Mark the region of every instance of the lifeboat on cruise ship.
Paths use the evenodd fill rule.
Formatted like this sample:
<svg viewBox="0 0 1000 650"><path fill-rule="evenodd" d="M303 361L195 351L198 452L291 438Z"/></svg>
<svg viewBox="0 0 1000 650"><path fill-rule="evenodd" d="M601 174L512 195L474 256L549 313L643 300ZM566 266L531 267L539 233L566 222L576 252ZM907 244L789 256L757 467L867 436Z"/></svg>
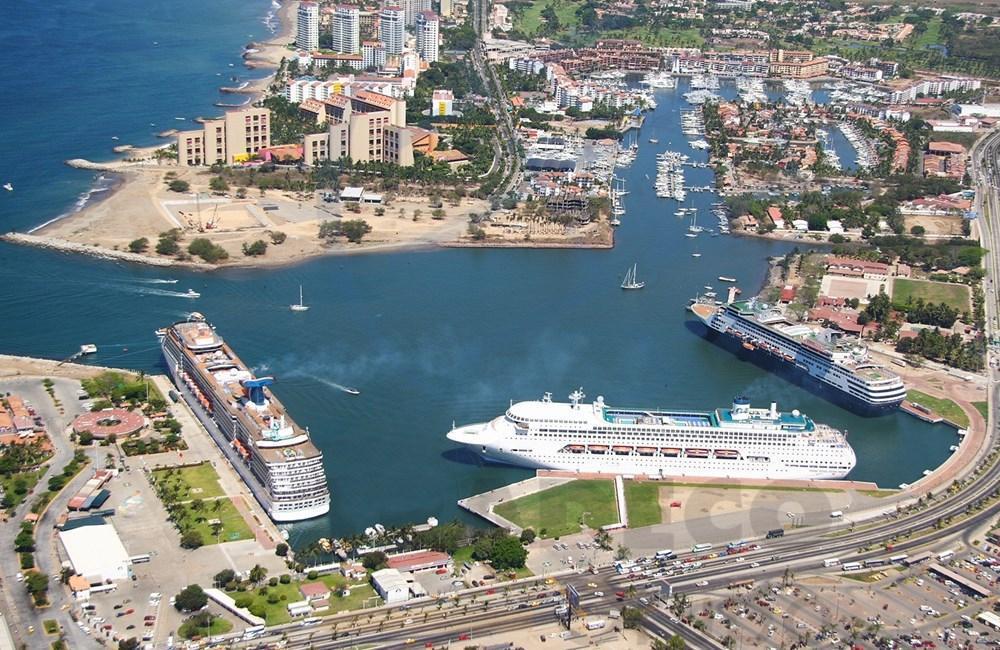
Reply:
<svg viewBox="0 0 1000 650"><path fill-rule="evenodd" d="M663 456L676 457L680 455L682 449L676 448L661 448L660 451Z"/></svg>
<svg viewBox="0 0 1000 650"><path fill-rule="evenodd" d="M736 450L724 449L717 449L713 451L716 458L725 459L733 459L738 458L739 454Z"/></svg>
<svg viewBox="0 0 1000 650"><path fill-rule="evenodd" d="M573 453L582 453L586 449L584 445L569 445L565 448L569 451Z"/></svg>
<svg viewBox="0 0 1000 650"><path fill-rule="evenodd" d="M602 454L607 453L608 447L604 445L589 445L588 450L592 453L598 453Z"/></svg>
<svg viewBox="0 0 1000 650"><path fill-rule="evenodd" d="M688 448L685 451L685 456L692 458L707 458L709 455L709 450L706 449Z"/></svg>
<svg viewBox="0 0 1000 650"><path fill-rule="evenodd" d="M612 449L613 453L620 455L627 455L632 452L633 448L629 446L613 446Z"/></svg>
<svg viewBox="0 0 1000 650"><path fill-rule="evenodd" d="M656 448L650 447L637 447L636 451L641 455L648 456L652 455L656 453Z"/></svg>
<svg viewBox="0 0 1000 650"><path fill-rule="evenodd" d="M238 438L231 441L234 449L246 460L249 456L249 452Z"/></svg>
<svg viewBox="0 0 1000 650"><path fill-rule="evenodd" d="M750 342L749 341L745 341L741 344L744 349L752 351L755 350L755 346Z"/></svg>
<svg viewBox="0 0 1000 650"><path fill-rule="evenodd" d="M790 354L784 354L783 357L784 360L790 362L794 360L794 356Z"/></svg>

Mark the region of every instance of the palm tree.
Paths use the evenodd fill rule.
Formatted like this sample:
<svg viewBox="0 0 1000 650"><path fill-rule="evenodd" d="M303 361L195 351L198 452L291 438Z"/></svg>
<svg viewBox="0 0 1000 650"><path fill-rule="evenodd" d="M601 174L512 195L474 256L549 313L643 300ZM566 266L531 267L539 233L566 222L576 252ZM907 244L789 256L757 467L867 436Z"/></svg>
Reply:
<svg viewBox="0 0 1000 650"><path fill-rule="evenodd" d="M258 564L250 570L249 575L249 580L256 585L261 583L266 577L267 573L267 569Z"/></svg>
<svg viewBox="0 0 1000 650"><path fill-rule="evenodd" d="M673 613L678 617L681 617L690 605L687 598L686 594L682 593L678 593L673 596L670 608Z"/></svg>
<svg viewBox="0 0 1000 650"><path fill-rule="evenodd" d="M621 561L628 560L631 556L631 552L629 548L623 545L619 544L615 552L615 559Z"/></svg>

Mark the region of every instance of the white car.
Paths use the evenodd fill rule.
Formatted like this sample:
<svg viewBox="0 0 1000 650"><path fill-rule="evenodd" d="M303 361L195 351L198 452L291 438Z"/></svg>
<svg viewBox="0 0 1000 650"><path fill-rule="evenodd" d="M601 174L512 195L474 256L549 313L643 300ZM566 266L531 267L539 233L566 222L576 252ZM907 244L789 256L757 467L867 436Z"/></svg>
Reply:
<svg viewBox="0 0 1000 650"><path fill-rule="evenodd" d="M758 568L760 565L760 563L758 562L753 562L751 565L752 568Z"/></svg>
<svg viewBox="0 0 1000 650"><path fill-rule="evenodd" d="M596 597L603 597L604 595L605 594L601 591L596 591L592 594Z"/></svg>
<svg viewBox="0 0 1000 650"><path fill-rule="evenodd" d="M18 572L15 577L17 582L23 582L24 578L23 574L24 573Z"/></svg>
<svg viewBox="0 0 1000 650"><path fill-rule="evenodd" d="M700 587L704 587L708 586L709 582L706 580L702 580L698 582L697 581L696 586Z"/></svg>

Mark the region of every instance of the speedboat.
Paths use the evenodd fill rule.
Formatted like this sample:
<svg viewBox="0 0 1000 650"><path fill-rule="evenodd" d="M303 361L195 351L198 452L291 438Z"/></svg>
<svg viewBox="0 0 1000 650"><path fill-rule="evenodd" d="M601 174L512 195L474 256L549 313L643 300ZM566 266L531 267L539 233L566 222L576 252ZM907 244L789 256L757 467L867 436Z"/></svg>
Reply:
<svg viewBox="0 0 1000 650"><path fill-rule="evenodd" d="M351 387L347 387L345 388L344 389L344 393L345 392L352 395L358 395L360 394L360 390Z"/></svg>
<svg viewBox="0 0 1000 650"><path fill-rule="evenodd" d="M200 298L201 294L189 288L186 293L181 294L182 297L189 298Z"/></svg>

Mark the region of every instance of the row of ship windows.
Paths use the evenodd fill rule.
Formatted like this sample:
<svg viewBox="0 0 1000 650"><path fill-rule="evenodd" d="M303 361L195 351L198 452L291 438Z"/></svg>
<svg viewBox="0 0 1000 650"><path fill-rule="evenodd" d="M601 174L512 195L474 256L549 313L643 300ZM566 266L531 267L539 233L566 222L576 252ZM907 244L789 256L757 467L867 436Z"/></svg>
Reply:
<svg viewBox="0 0 1000 650"><path fill-rule="evenodd" d="M671 432L653 433L641 435L624 435L616 436L615 440L648 441L657 440L670 442L674 441L683 442L694 442L706 444L719 444L723 442L735 442L760 441L769 444L781 444L791 438L784 436L750 433L732 433L712 441L706 441L704 437L700 437ZM579 431L558 431L548 430L551 432L533 432L531 437L542 438L564 438L569 435L577 438L588 433ZM609 431L598 431L597 434L612 433Z"/></svg>
<svg viewBox="0 0 1000 650"><path fill-rule="evenodd" d="M712 467L717 469L720 464L728 463L737 468L745 467L747 463L745 459L706 459L686 457L671 457L671 462L683 461L685 465ZM850 469L851 466L840 463L834 463L818 461L811 464L801 463L782 462L781 465L791 467L833 469ZM557 464L564 464L566 460L565 454L557 456L544 456L532 457L538 461L550 461ZM638 464L655 465L664 465L655 458L629 457L629 462L637 462ZM757 462L769 463L768 458ZM587 457L582 455L578 456Z"/></svg>
<svg viewBox="0 0 1000 650"><path fill-rule="evenodd" d="M293 510L298 510L304 508L328 503L328 499L324 499L314 499L306 501L299 501L284 503L286 502L274 502L274 509L278 511Z"/></svg>

